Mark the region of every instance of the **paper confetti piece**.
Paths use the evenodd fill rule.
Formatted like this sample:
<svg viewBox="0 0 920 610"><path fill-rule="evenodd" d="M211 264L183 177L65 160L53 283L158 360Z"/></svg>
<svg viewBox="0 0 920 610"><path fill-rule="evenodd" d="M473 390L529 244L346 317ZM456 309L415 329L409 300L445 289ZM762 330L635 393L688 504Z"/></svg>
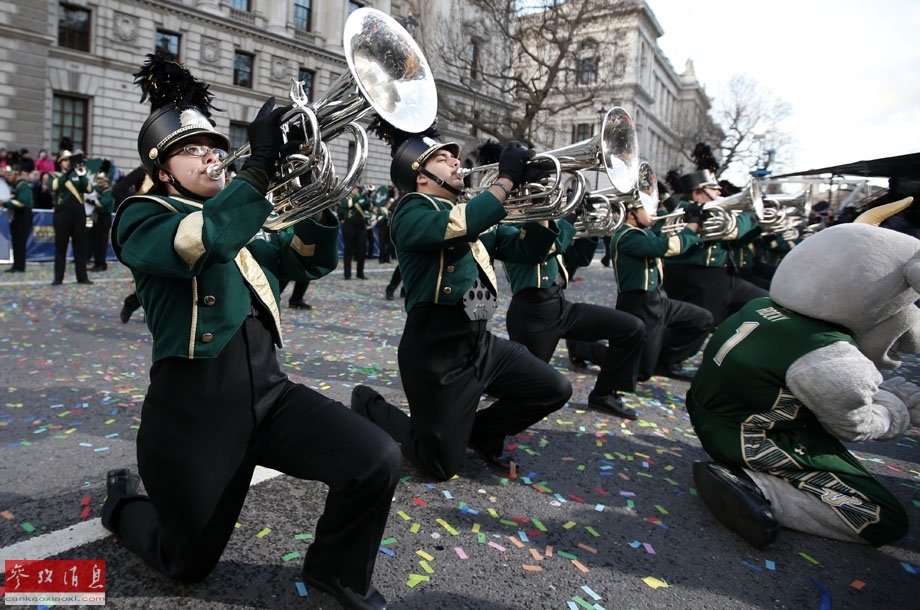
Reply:
<svg viewBox="0 0 920 610"><path fill-rule="evenodd" d="M824 587L816 580L812 577L809 578L812 584L821 594L821 601L820 610L831 610L831 603L830 594L825 587Z"/></svg>
<svg viewBox="0 0 920 610"><path fill-rule="evenodd" d="M424 501L420 498L418 497L414 497L413 500L419 507L425 507L426 505Z"/></svg>
<svg viewBox="0 0 920 610"><path fill-rule="evenodd" d="M567 521L562 527L565 529L570 529L576 525L576 522L572 521Z"/></svg>
<svg viewBox="0 0 920 610"><path fill-rule="evenodd" d="M27 522L23 522L21 525L22 529L23 529L27 532L31 533L35 531L35 528L31 523Z"/></svg>
<svg viewBox="0 0 920 610"><path fill-rule="evenodd" d="M452 535L455 536L459 535L459 532L448 524L444 519L439 518L435 521Z"/></svg>
<svg viewBox="0 0 920 610"><path fill-rule="evenodd" d="M433 561L434 557L423 550L417 550L416 553L419 556L428 561Z"/></svg>
<svg viewBox="0 0 920 610"><path fill-rule="evenodd" d="M530 547L529 551L530 555L537 561L541 561L544 559L536 549Z"/></svg>
<svg viewBox="0 0 920 610"><path fill-rule="evenodd" d="M0 512L0 516L8 520L12 520L15 516L7 510L3 510L5 511Z"/></svg>
<svg viewBox="0 0 920 610"><path fill-rule="evenodd" d="M765 567L769 570L775 570L775 562L771 560L765 560Z"/></svg>
<svg viewBox="0 0 920 610"><path fill-rule="evenodd" d="M420 561L419 564L422 568L427 574L431 574L434 573L434 569L431 567L427 561Z"/></svg>
<svg viewBox="0 0 920 610"><path fill-rule="evenodd" d="M554 550L553 546L549 544L546 548L544 553L545 557L550 558L553 556Z"/></svg>
<svg viewBox="0 0 920 610"><path fill-rule="evenodd" d="M799 552L798 555L815 565L820 565L820 562L807 554L803 552Z"/></svg>
<svg viewBox="0 0 920 610"><path fill-rule="evenodd" d="M525 545L519 540L513 536L507 536L508 540L515 546L518 548L524 548Z"/></svg>
<svg viewBox="0 0 920 610"><path fill-rule="evenodd" d="M582 543L579 543L577 546L580 548L593 554L597 554L597 549Z"/></svg>
<svg viewBox="0 0 920 610"><path fill-rule="evenodd" d="M455 552L461 560L465 560L469 558L468 557L467 555L461 547L454 547Z"/></svg>
<svg viewBox="0 0 920 610"><path fill-rule="evenodd" d="M563 551L558 551L557 553L558 555L567 559L573 560L577 560L577 556L573 554Z"/></svg>
<svg viewBox="0 0 920 610"><path fill-rule="evenodd" d="M542 567L538 565L522 564L522 568L526 571L536 572L540 572L544 570L543 569Z"/></svg>
<svg viewBox="0 0 920 610"><path fill-rule="evenodd" d="M590 526L586 526L584 529L594 537L600 537L600 535L594 528Z"/></svg>
<svg viewBox="0 0 920 610"><path fill-rule="evenodd" d="M602 597L591 589L588 585L584 585L580 588L594 600L597 601L601 599Z"/></svg>
<svg viewBox="0 0 920 610"><path fill-rule="evenodd" d="M295 582L295 586L300 597L304 597L308 595L308 593L305 584L299 581Z"/></svg>
<svg viewBox="0 0 920 610"><path fill-rule="evenodd" d="M257 539L258 538L263 538L269 534L272 530L269 528L265 528L256 534Z"/></svg>
<svg viewBox="0 0 920 610"><path fill-rule="evenodd" d="M589 569L580 562L577 560L572 560L572 564L580 571L583 573L588 573Z"/></svg>
<svg viewBox="0 0 920 610"><path fill-rule="evenodd" d="M858 580L853 580L855 581L851 582L849 586L857 590L861 590L865 587L866 583L862 581Z"/></svg>
<svg viewBox="0 0 920 610"><path fill-rule="evenodd" d="M407 521L411 520L411 518L408 514L401 510L400 510L395 513L403 519L403 520Z"/></svg>
<svg viewBox="0 0 920 610"><path fill-rule="evenodd" d="M650 554L655 555L656 553L654 549L650 543L643 543L643 546L649 555Z"/></svg>
<svg viewBox="0 0 920 610"><path fill-rule="evenodd" d="M395 552L392 550L383 546L378 546L378 551L391 557L395 557Z"/></svg>
<svg viewBox="0 0 920 610"><path fill-rule="evenodd" d="M671 586L664 581L654 577L650 576L643 578L643 582L648 586L654 589L663 588L668 588Z"/></svg>
<svg viewBox="0 0 920 610"><path fill-rule="evenodd" d="M421 582L429 582L431 577L417 574L410 574L409 580L405 583L408 587L413 588Z"/></svg>
<svg viewBox="0 0 920 610"><path fill-rule="evenodd" d="M503 552L507 549L498 544L493 541L489 541L487 546L489 546L496 549L501 552Z"/></svg>
<svg viewBox="0 0 920 610"><path fill-rule="evenodd" d="M301 556L300 555L299 551L294 551L292 552L282 556L282 560L286 562Z"/></svg>

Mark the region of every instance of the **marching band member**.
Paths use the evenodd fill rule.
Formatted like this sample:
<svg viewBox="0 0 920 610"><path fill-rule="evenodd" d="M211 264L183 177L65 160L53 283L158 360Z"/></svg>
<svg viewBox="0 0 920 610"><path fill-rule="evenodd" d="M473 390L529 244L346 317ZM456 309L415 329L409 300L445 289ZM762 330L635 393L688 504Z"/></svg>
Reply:
<svg viewBox="0 0 920 610"><path fill-rule="evenodd" d="M7 272L24 272L26 267L26 254L28 239L33 227L32 211L33 207L33 185L29 180L29 172L22 168L10 185L11 189L11 199L3 203L9 217L10 235L13 263ZM9 176L16 176L10 171Z"/></svg>
<svg viewBox="0 0 920 610"><path fill-rule="evenodd" d="M139 473L148 495L138 495L139 477L125 469L109 471L101 523L157 571L185 582L202 581L217 563L238 519L256 465L273 468L297 478L320 481L329 487L324 512L320 517L301 572L306 584L334 595L347 609L384 610L387 602L370 582L402 461L397 445L382 431L335 401L289 379L279 368L276 348L281 346L278 282L318 279L336 268L338 223L327 209L294 225L293 233L278 233L272 241L253 239L274 209L265 196L279 154L281 109L269 98L248 128L251 154L237 177L225 185L224 173L212 180L207 169L225 157L229 139L214 129L209 118L211 94L183 68L156 55L152 57L135 78L155 108L137 136L141 160L155 183L150 191L121 203L113 227L113 246L120 261L131 268L153 340L153 363L137 441Z"/></svg>
<svg viewBox="0 0 920 610"><path fill-rule="evenodd" d="M77 284L93 284L87 273L88 236L84 203L85 195L93 191L85 172L81 173L76 169L82 166L83 154L73 154L68 150L62 150L58 160L60 171L52 175L51 184L54 205L53 224L55 239L54 273L52 285L62 285L66 268L66 257L69 244L73 254Z"/></svg>
<svg viewBox="0 0 920 610"><path fill-rule="evenodd" d="M90 252L93 257L93 265L89 270L94 272L107 271L107 256L109 241L109 235L111 227L111 216L114 209L114 200L113 191L109 184L109 178L105 172L99 172L96 176L93 189L96 194L94 202L93 224L89 232Z"/></svg>
<svg viewBox="0 0 920 610"><path fill-rule="evenodd" d="M356 277L363 280L367 279L364 272L367 244L367 233L365 212L368 208L369 203L362 193L361 187L356 185L348 196L341 201L340 210L340 218L344 249L343 256L344 280L350 280L352 273L352 260L356 260Z"/></svg>
<svg viewBox="0 0 920 610"><path fill-rule="evenodd" d="M657 209L648 210L640 201L627 202L625 223L614 233L612 240L612 258L618 289L616 307L637 317L645 323L646 341L638 371L638 379L643 382L656 373L679 379L687 379L680 366L681 362L697 353L705 340L712 323L712 315L704 308L668 297L662 289L663 264L662 257L684 254L703 247L697 233L705 215L700 204L692 204L685 207L686 227L679 233L671 236L655 232L654 226Z"/></svg>
<svg viewBox="0 0 920 610"><path fill-rule="evenodd" d="M759 229L756 219L745 213L737 214L737 227L728 235L719 240L705 241L704 246L683 254L665 258L666 270L664 287L669 297L704 307L713 315L713 325L717 325L728 315L752 299L768 295L765 290L737 277L727 243L744 238L746 234ZM709 170L699 170L680 177L681 189L685 196L676 209L681 210L691 203L704 204L721 198L721 187Z"/></svg>
<svg viewBox="0 0 920 610"><path fill-rule="evenodd" d="M490 258L535 263L543 260L559 232L534 222L518 227L498 224L507 214L503 204L511 190L523 179L526 161L535 154L514 141L501 152L498 181L463 204L457 201L465 182L456 172L460 167L458 143L441 141L434 128L419 136L398 132L381 120L371 126L394 147L390 178L404 195L391 217L391 233L405 284L407 317L398 352L399 369L411 415L390 404L369 386L357 386L352 395L352 408L386 430L401 446L404 455L439 480L446 480L456 474L468 445L490 465L507 470L511 459L504 453L505 437L518 433L564 405L573 391L567 379L520 344L492 336L487 322L497 307L496 279ZM484 392L499 397L489 408L477 410Z"/></svg>
<svg viewBox="0 0 920 610"><path fill-rule="evenodd" d="M532 263L504 262L513 294L506 317L509 339L525 345L534 355L549 363L561 337L578 343L569 347L576 349L583 342L607 341L606 345L600 344L603 355L595 361L601 365L594 387L588 397L589 406L626 419L637 419L636 411L625 405L620 391L635 392L639 359L645 340L645 329L641 320L632 315L605 306L567 301L565 295L569 274L568 269L589 265L598 246L598 237L576 238L576 228L564 219L557 222L559 231L553 247L543 260Z"/></svg>

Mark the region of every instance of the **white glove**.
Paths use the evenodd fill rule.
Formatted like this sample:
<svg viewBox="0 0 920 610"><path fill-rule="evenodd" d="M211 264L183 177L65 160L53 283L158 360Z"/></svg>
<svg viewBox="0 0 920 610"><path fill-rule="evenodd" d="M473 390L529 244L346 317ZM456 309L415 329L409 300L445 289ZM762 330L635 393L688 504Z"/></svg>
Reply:
<svg viewBox="0 0 920 610"><path fill-rule="evenodd" d="M916 426L920 426L920 387L912 383L901 377L892 377L882 382L879 386L879 388L891 393L901 400L906 406L910 414L911 425Z"/></svg>

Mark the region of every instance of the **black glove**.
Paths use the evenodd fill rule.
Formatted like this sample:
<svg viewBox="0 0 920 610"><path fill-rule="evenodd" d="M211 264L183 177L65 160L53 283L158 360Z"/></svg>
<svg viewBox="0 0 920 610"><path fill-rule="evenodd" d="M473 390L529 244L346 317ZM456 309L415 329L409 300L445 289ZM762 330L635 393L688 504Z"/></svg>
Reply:
<svg viewBox="0 0 920 610"><path fill-rule="evenodd" d="M540 183L551 175L555 171L554 164L546 158L525 164L523 183Z"/></svg>
<svg viewBox="0 0 920 610"><path fill-rule="evenodd" d="M248 133L250 144L250 154L242 169L252 168L261 169L269 176L273 176L275 164L279 157L279 151L281 142L280 121L281 116L291 108L289 106L274 108L275 99L273 95L263 105L255 118L248 127Z"/></svg>
<svg viewBox="0 0 920 610"><path fill-rule="evenodd" d="M517 187L524 180L526 163L530 159L535 155L535 151L524 148L520 142L516 141L511 141L501 152L498 164L499 168L499 178L504 178L509 180L513 183L513 187Z"/></svg>
<svg viewBox="0 0 920 610"><path fill-rule="evenodd" d="M703 210L703 205L699 203L691 203L683 208L684 215L684 219L687 224L693 223L702 224L709 215L708 211Z"/></svg>

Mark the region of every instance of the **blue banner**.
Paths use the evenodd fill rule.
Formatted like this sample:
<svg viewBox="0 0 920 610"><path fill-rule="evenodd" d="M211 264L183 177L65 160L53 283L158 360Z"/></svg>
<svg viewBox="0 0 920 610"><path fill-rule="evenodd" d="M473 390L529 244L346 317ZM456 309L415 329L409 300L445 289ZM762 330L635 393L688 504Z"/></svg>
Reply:
<svg viewBox="0 0 920 610"><path fill-rule="evenodd" d="M41 209L32 209L33 219L33 229L27 242L26 253L26 261L54 261L54 243L53 210ZM0 215L0 262L12 263L12 252L11 248L9 218L7 210L3 209ZM107 255L107 260L115 260L114 253L109 243ZM68 260L72 260L72 249L68 247Z"/></svg>

